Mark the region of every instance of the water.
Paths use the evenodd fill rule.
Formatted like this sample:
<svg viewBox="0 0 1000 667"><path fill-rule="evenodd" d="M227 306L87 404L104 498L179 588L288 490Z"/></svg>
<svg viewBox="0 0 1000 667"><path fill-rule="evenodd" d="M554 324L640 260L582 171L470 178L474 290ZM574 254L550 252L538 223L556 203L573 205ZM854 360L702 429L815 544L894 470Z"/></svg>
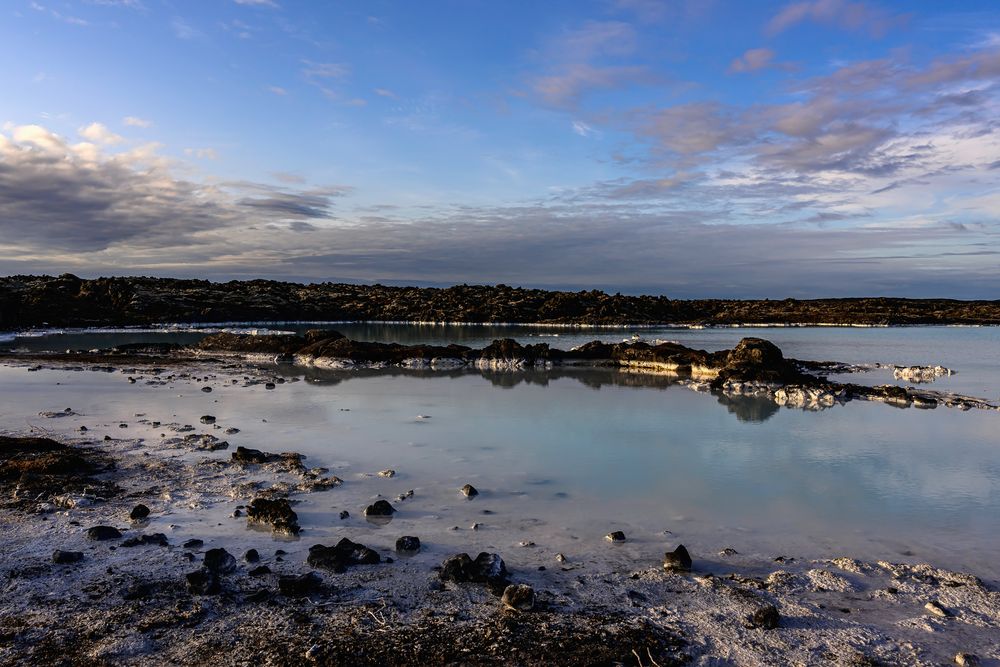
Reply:
<svg viewBox="0 0 1000 667"><path fill-rule="evenodd" d="M330 527L332 513L347 506L354 514L380 492L389 497L411 488L417 493L393 522L393 536L410 530L433 543L469 549L471 544L508 551L522 539L535 542L549 565L552 552L620 559L623 566L656 556L665 545L683 542L704 558L729 545L744 554L924 561L1000 579L995 556L1000 545L1000 412L902 409L859 401L818 413L781 409L766 401L722 399L674 385L667 379L602 369L515 373L365 371L351 373L280 367L271 370L297 379L268 392L261 387L218 386L210 395L182 383L161 387L126 384L125 375L0 367L0 429L17 430L34 423L69 434L85 423L95 436L121 436L116 423L130 421L129 435L156 439L157 434L134 423L137 411L164 422L195 423L202 413L216 414L220 425L243 429L230 442L271 451L293 450L308 454L310 465L327 465L348 482L339 490L309 496L301 511L304 521ZM644 330L640 333L709 349L728 347L744 335L762 335L776 342L789 356L854 362L941 363L959 372L930 386L997 398L998 329L929 327L895 329ZM425 328L350 325L337 327L354 338L477 345L510 332L458 326L439 333ZM592 339L621 340L632 330L557 330L517 328L515 338L567 347ZM83 416L41 421L36 413L71 406ZM621 529L630 537L625 547L612 549L601 539L606 532ZM474 503L462 500L456 489L468 481L484 492ZM376 527L358 526L352 536L391 543ZM398 473L391 481L363 476L387 467ZM474 521L485 524L476 534L467 529ZM884 370L877 380L892 381Z"/></svg>

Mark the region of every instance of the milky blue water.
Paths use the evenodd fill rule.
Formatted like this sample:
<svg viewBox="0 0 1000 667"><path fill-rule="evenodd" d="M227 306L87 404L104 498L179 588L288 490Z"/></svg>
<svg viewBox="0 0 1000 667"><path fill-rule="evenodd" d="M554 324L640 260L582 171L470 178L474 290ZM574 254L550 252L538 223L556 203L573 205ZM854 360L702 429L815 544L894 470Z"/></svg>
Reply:
<svg viewBox="0 0 1000 667"><path fill-rule="evenodd" d="M390 495L415 487L418 500L396 521L441 541L459 540L449 528L483 520L496 531L463 532L461 540L506 547L526 539L550 550L601 550L605 532L622 528L630 537L624 554L637 557L659 551L664 543L680 540L704 556L730 545L742 553L924 561L1000 579L1000 411L906 410L857 401L818 413L781 408L762 400L730 400L692 391L664 379L603 370L508 373L323 372L282 366L272 372L303 380L266 391L261 387L219 387L209 396L187 387L128 385L121 374L0 368L0 429L16 429L39 411L71 406L85 416L66 422L66 430L86 422L97 435L141 410L151 417L193 423L207 411L242 430L232 444L307 453L313 465L328 465L348 480L391 466L400 473L395 480L364 482L314 501L316 517L349 499L360 505L378 489ZM1000 329L929 327L890 329L640 330L643 337L671 339L708 350L729 347L746 334L770 338L792 357L861 363L944 364L958 373L928 386L994 399L1000 396ZM621 340L633 330L478 329L341 325L337 327L352 338L479 345L501 335L565 348L591 339ZM485 492L475 505L457 502L455 489L469 481ZM57 347L98 347L97 338L77 333L61 338ZM881 370L856 378L891 383L891 374ZM497 512L484 520L481 507Z"/></svg>

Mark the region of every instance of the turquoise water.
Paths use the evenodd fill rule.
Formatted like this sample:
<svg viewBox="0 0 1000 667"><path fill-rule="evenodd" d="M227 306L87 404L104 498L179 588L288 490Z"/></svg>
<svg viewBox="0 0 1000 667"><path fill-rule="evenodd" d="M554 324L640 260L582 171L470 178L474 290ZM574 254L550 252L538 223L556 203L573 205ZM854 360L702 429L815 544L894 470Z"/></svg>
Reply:
<svg viewBox="0 0 1000 667"><path fill-rule="evenodd" d="M458 539L447 528L485 520L497 531L463 532L462 540L502 546L528 540L555 551L605 550L602 535L618 528L629 534L629 546L615 557L654 557L666 540L683 542L704 556L730 545L742 553L923 561L1000 579L1000 412L902 409L859 401L817 413L778 408L766 401L730 400L696 392L659 378L602 370L513 373L413 373L398 371L331 372L280 366L271 371L302 380L266 392L262 387L219 386L208 396L189 386L128 385L123 374L48 370L30 373L24 367L0 367L0 429L18 430L42 411L74 407L83 417L45 421L44 427L72 432L83 422L98 436L105 432L119 438L117 423L143 411L152 419L193 423L206 411L243 430L230 442L273 451L293 450L309 454L311 464L329 466L350 482L363 473L394 467L397 479L349 484L333 493L313 495L302 511L320 521L349 498L359 506L384 485L388 496L414 487L417 496L395 522L442 542ZM909 328L905 329L771 329L751 332L774 340L789 356L854 362L941 363L959 372L930 386L997 398L1000 349L997 329ZM410 342L461 342L475 346L498 333L461 327L461 336L437 335L416 327L378 328L339 326L347 335ZM750 331L728 330L641 330L642 336L669 338L707 349L727 347ZM618 341L632 331L557 331L533 329L515 332L525 342L543 340L565 348L594 337ZM456 501L455 489L469 481L484 492L474 506ZM484 520L479 508L496 512Z"/></svg>

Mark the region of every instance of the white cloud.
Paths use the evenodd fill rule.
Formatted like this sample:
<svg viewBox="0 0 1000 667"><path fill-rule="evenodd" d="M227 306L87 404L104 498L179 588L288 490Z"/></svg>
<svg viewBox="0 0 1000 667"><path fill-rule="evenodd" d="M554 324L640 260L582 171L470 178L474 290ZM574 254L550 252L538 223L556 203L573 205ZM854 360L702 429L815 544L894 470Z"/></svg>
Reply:
<svg viewBox="0 0 1000 667"><path fill-rule="evenodd" d="M265 89L271 93L278 96L285 96L289 93L286 89L278 86L269 86Z"/></svg>
<svg viewBox="0 0 1000 667"><path fill-rule="evenodd" d="M184 153L185 155L199 159L203 159L214 160L218 159L218 154L216 150L211 148L185 148Z"/></svg>
<svg viewBox="0 0 1000 667"><path fill-rule="evenodd" d="M122 121L124 125L132 127L147 128L151 127L153 125L152 121L138 117L132 116L125 116Z"/></svg>
<svg viewBox="0 0 1000 667"><path fill-rule="evenodd" d="M111 145L117 144L123 141L122 137L112 132L104 125L98 122L94 122L89 125L81 128L78 131L79 135L88 140L98 144Z"/></svg>
<svg viewBox="0 0 1000 667"><path fill-rule="evenodd" d="M235 3L239 5L252 6L260 6L274 8L280 8L279 4L273 0L234 0Z"/></svg>

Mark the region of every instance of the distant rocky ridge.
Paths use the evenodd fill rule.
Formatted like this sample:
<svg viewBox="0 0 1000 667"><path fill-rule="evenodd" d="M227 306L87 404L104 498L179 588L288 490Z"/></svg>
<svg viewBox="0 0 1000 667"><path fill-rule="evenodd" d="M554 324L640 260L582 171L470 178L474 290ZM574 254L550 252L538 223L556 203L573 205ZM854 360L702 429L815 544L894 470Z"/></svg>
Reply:
<svg viewBox="0 0 1000 667"><path fill-rule="evenodd" d="M0 278L0 330L45 326L118 326L181 322L298 321L348 321L587 324L602 325L625 324L729 325L750 323L868 325L963 324L1000 325L1000 302L932 299L864 298L799 300L678 300L660 296L627 296L596 291L567 292L516 288L504 285L488 286L459 285L447 288L398 287L326 283L302 284L261 280L223 282L140 277L118 277L87 280L66 273L61 276L13 276Z"/></svg>

